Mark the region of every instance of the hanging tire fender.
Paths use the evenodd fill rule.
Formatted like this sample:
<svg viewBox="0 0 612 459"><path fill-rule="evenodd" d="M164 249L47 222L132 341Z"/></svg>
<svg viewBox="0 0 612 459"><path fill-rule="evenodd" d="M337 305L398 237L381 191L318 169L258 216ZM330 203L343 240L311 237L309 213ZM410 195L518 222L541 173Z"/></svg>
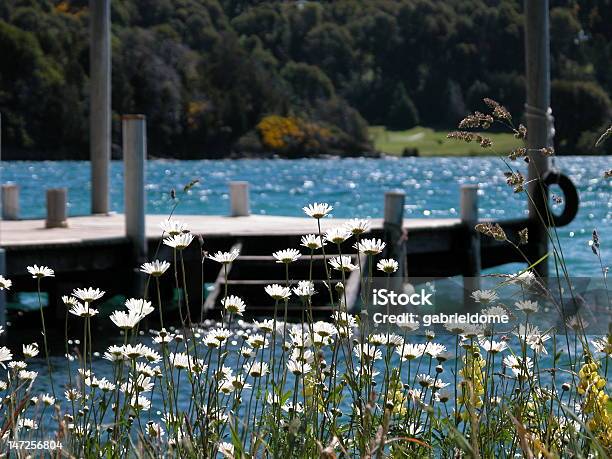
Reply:
<svg viewBox="0 0 612 459"><path fill-rule="evenodd" d="M542 178L544 184L549 188L553 185L558 185L563 193L564 207L562 213L559 215L551 214L553 225L557 227L564 226L570 223L577 216L579 205L579 198L577 189L570 178L566 175L557 170L550 170L545 173Z"/></svg>

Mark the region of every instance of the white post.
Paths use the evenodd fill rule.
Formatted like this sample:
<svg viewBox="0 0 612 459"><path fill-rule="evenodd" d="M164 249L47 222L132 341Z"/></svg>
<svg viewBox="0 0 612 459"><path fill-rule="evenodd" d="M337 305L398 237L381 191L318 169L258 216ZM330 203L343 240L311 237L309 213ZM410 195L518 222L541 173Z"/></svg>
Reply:
<svg viewBox="0 0 612 459"><path fill-rule="evenodd" d="M552 112L550 108L550 54L549 31L549 0L524 0L525 31L525 45L527 97L526 110L527 132L527 146L531 149L528 171L528 191L531 198L529 202L529 256L532 263L548 253L548 239L547 230L541 219L546 219L548 200L548 195L541 183L540 178L550 169L550 162L547 156L537 151L542 148L552 146L552 141L554 134ZM545 260L535 268L542 277L548 276L548 265Z"/></svg>
<svg viewBox="0 0 612 459"><path fill-rule="evenodd" d="M90 16L90 151L92 188L91 192L92 214L105 214L109 212L109 180L111 145L111 55L110 32L110 0L89 0Z"/></svg>
<svg viewBox="0 0 612 459"><path fill-rule="evenodd" d="M18 185L14 184L2 184L2 220L19 220L19 189Z"/></svg>
<svg viewBox="0 0 612 459"><path fill-rule="evenodd" d="M481 263L480 248L480 234L474 229L478 221L478 185L462 185L460 193L460 211L461 221L466 230L466 240L467 244L465 258L465 265L463 270L464 286L464 306L471 305L471 293L480 288Z"/></svg>
<svg viewBox="0 0 612 459"><path fill-rule="evenodd" d="M231 216L235 217L240 216L250 216L249 199L249 183L244 181L234 181L229 183L230 189L230 194Z"/></svg>
<svg viewBox="0 0 612 459"><path fill-rule="evenodd" d="M403 229L403 218L405 198L405 193L402 191L391 191L385 193L384 200L384 218L383 225L384 235L387 246L386 257L395 259L399 265L399 269L394 275L397 279L392 288L398 291L402 281L406 274L406 254L405 241Z"/></svg>
<svg viewBox="0 0 612 459"><path fill-rule="evenodd" d="M139 264L146 261L147 249L145 226L146 203L145 190L145 164L147 151L146 138L146 120L144 115L124 115L122 120L124 169L124 199L126 230L126 235L133 242L135 261Z"/></svg>
<svg viewBox="0 0 612 459"><path fill-rule="evenodd" d="M46 190L47 215L46 222L46 228L50 228L67 227L67 188L55 188Z"/></svg>

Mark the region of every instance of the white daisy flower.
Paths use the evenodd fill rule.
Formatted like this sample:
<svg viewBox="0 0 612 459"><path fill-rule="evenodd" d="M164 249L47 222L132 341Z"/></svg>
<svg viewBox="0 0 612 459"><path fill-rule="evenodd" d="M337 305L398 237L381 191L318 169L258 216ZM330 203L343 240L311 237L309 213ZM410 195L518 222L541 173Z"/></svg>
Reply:
<svg viewBox="0 0 612 459"><path fill-rule="evenodd" d="M255 362L251 364L246 364L244 367L245 371L252 377L256 378L264 376L269 373L269 365L265 362Z"/></svg>
<svg viewBox="0 0 612 459"><path fill-rule="evenodd" d="M3 346L1 347L0 348L0 365L4 368L6 368L3 362L11 361L13 357L11 352L7 347Z"/></svg>
<svg viewBox="0 0 612 459"><path fill-rule="evenodd" d="M396 348L396 353L399 354L402 360L413 360L420 357L424 354L426 348L426 344L417 344L405 343L403 346Z"/></svg>
<svg viewBox="0 0 612 459"><path fill-rule="evenodd" d="M152 262L148 262L141 265L140 271L145 273L154 277L159 277L165 273L170 267L170 262L165 261L156 260Z"/></svg>
<svg viewBox="0 0 612 459"><path fill-rule="evenodd" d="M376 255L382 252L386 245L382 240L374 238L370 239L364 239L360 241L352 246L356 249L361 253L368 255Z"/></svg>
<svg viewBox="0 0 612 459"><path fill-rule="evenodd" d="M73 305L68 311L72 314L81 317L91 317L98 314L98 310L90 307L88 302L84 303L86 304L78 303L77 305Z"/></svg>
<svg viewBox="0 0 612 459"><path fill-rule="evenodd" d="M293 292L294 292L296 296L304 298L305 297L309 297L315 294L316 292L314 288L314 283L311 281L304 280L298 282L298 286L293 288Z"/></svg>
<svg viewBox="0 0 612 459"><path fill-rule="evenodd" d="M276 263L282 263L287 264L297 260L302 256L299 250L293 249L287 249L279 251L272 253L273 257L277 259Z"/></svg>
<svg viewBox="0 0 612 459"><path fill-rule="evenodd" d="M234 295L231 295L226 298L224 298L221 302L227 312L241 316L242 316L246 308L245 302L239 297Z"/></svg>
<svg viewBox="0 0 612 459"><path fill-rule="evenodd" d="M480 303L487 304L498 299L498 296L496 292L491 290L475 290L471 295L475 302Z"/></svg>
<svg viewBox="0 0 612 459"><path fill-rule="evenodd" d="M101 289L95 288L91 288L83 289L78 288L73 290L72 295L82 301L90 303L101 298L106 292L99 290Z"/></svg>
<svg viewBox="0 0 612 459"><path fill-rule="evenodd" d="M345 227L338 227L330 229L326 232L324 236L324 240L336 244L341 244L351 236L351 233L347 231Z"/></svg>
<svg viewBox="0 0 612 459"><path fill-rule="evenodd" d="M347 230L354 235L360 235L367 232L370 228L370 221L366 219L355 219L348 220L344 225Z"/></svg>
<svg viewBox="0 0 612 459"><path fill-rule="evenodd" d="M7 279L0 275L0 290L9 290L12 285L12 281L8 279Z"/></svg>
<svg viewBox="0 0 612 459"><path fill-rule="evenodd" d="M333 207L326 203L318 203L309 204L309 205L303 208L303 211L309 216L316 219L320 219L324 217L330 213L333 209Z"/></svg>
<svg viewBox="0 0 612 459"><path fill-rule="evenodd" d="M234 457L234 448L233 444L226 442L220 442L218 446L218 452L225 458L229 459L233 459Z"/></svg>
<svg viewBox="0 0 612 459"><path fill-rule="evenodd" d="M321 238L320 236L313 234L302 236L301 241L301 245L308 248L312 250L316 250L322 248L322 246L326 244Z"/></svg>
<svg viewBox="0 0 612 459"><path fill-rule="evenodd" d="M191 242L195 239L191 233L182 233L172 236L168 237L163 240L163 243L168 246L174 248L178 250L182 250L189 246Z"/></svg>
<svg viewBox="0 0 612 459"><path fill-rule="evenodd" d="M359 267L353 264L351 256L338 256L329 260L329 263L332 268L339 271L350 272L355 270Z"/></svg>
<svg viewBox="0 0 612 459"><path fill-rule="evenodd" d="M213 255L209 257L212 260L222 264L228 264L233 262L239 255L239 251L236 249L230 252L220 252L220 251Z"/></svg>
<svg viewBox="0 0 612 459"><path fill-rule="evenodd" d="M377 269L385 273L390 274L395 272L399 269L399 265L397 261L393 259L383 259L378 261L377 265Z"/></svg>
<svg viewBox="0 0 612 459"><path fill-rule="evenodd" d="M37 343L31 343L33 344L23 345L23 353L25 358L32 358L39 354L39 350L38 345Z"/></svg>
<svg viewBox="0 0 612 459"><path fill-rule="evenodd" d="M479 342L480 346L487 352L492 354L496 354L502 352L508 348L507 342L503 341L498 342L493 340L481 339Z"/></svg>
<svg viewBox="0 0 612 459"><path fill-rule="evenodd" d="M289 298L291 294L291 289L288 287L284 287L278 284L272 284L265 287L265 292L271 297L276 300L279 300Z"/></svg>
<svg viewBox="0 0 612 459"><path fill-rule="evenodd" d="M45 266L39 266L35 265L27 267L27 271L31 274L33 278L54 277L54 270Z"/></svg>
<svg viewBox="0 0 612 459"><path fill-rule="evenodd" d="M170 236L180 235L180 234L189 232L187 224L183 222L170 218L162 221L159 225L163 232L164 233Z"/></svg>
<svg viewBox="0 0 612 459"><path fill-rule="evenodd" d="M531 313L535 313L538 312L539 308L538 303L535 301L524 300L526 301L519 301L515 303L515 307L519 310L520 310L527 314Z"/></svg>

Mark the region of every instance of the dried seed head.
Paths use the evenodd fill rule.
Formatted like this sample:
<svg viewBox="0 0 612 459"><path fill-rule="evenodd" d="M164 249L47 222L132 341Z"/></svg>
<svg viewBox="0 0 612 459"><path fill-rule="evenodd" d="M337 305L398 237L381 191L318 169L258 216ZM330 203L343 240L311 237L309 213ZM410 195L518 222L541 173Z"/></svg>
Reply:
<svg viewBox="0 0 612 459"><path fill-rule="evenodd" d="M515 160L522 157L526 157L527 153L527 149L524 147L520 147L513 150L508 157L509 157L510 160Z"/></svg>
<svg viewBox="0 0 612 459"><path fill-rule="evenodd" d="M528 228L524 228L518 232L519 238L519 244L522 245L526 245L528 242Z"/></svg>
<svg viewBox="0 0 612 459"><path fill-rule="evenodd" d="M498 223L493 224L489 222L485 223L480 223L475 226L475 230L485 235L493 238L499 241L506 241L506 235L502 227Z"/></svg>
<svg viewBox="0 0 612 459"><path fill-rule="evenodd" d="M527 135L527 128L522 124L519 125L519 126L515 131L514 137L518 139L525 139Z"/></svg>

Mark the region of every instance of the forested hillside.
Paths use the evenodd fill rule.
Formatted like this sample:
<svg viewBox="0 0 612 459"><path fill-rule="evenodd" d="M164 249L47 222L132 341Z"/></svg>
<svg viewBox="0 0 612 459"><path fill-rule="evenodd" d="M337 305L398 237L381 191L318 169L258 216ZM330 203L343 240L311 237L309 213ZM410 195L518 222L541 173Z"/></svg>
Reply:
<svg viewBox="0 0 612 459"><path fill-rule="evenodd" d="M331 153L359 154L369 149L367 124L381 124L398 130L420 125L450 127L469 110L478 109L483 96L495 98L519 114L524 103L522 2L517 0L383 0L318 2L296 1L189 0L112 0L112 20L114 144L120 145L120 114L137 112L147 114L151 154L185 158L226 156L233 152L272 151L287 155ZM3 116L2 141L14 156L45 152L44 158L88 157L88 0L1 0L0 5L0 111ZM612 0L551 1L553 103L559 153L590 153L595 132L609 119L612 74Z"/></svg>

